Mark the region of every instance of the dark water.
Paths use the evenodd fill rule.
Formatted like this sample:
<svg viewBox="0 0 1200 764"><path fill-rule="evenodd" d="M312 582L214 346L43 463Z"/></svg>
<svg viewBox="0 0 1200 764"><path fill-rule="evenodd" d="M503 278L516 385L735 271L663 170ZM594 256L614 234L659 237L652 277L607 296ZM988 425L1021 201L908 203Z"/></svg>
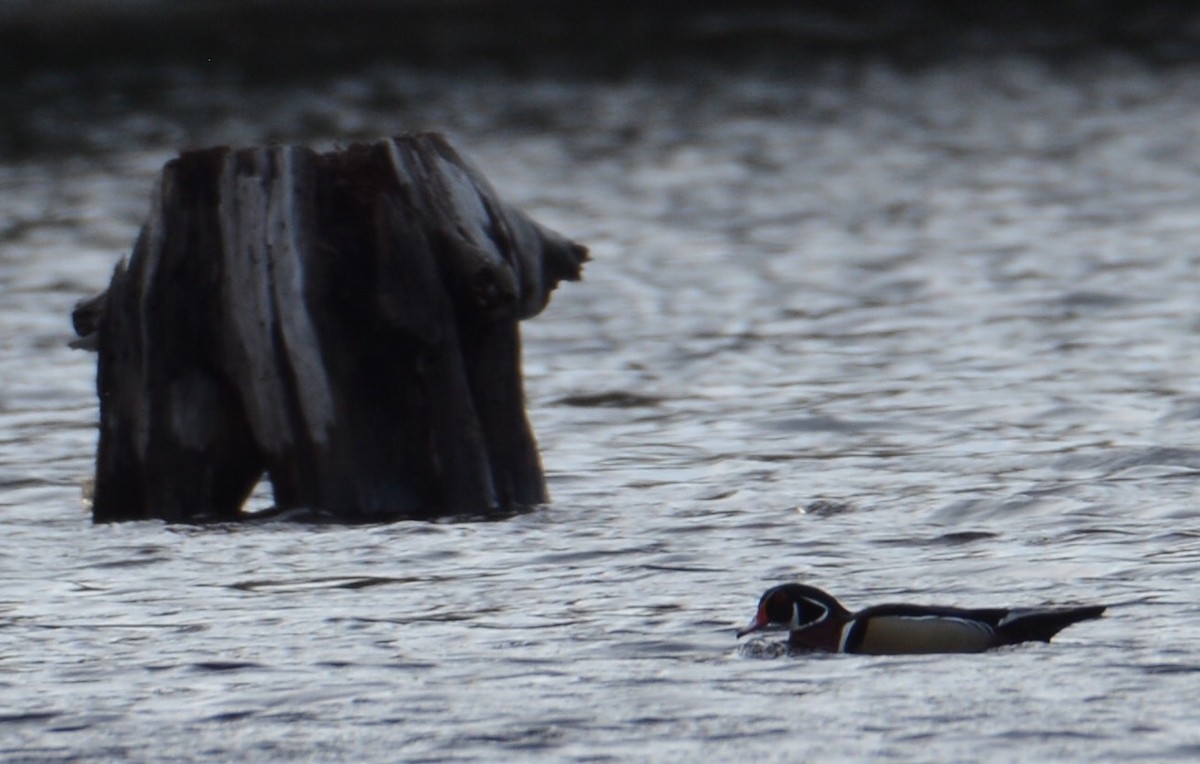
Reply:
<svg viewBox="0 0 1200 764"><path fill-rule="evenodd" d="M87 87L91 75L45 70L22 86L42 94L20 118L27 141L0 168L0 751L7 761L387 761L604 760L1193 761L1199 753L1200 542L1196 294L1200 288L1200 65L1100 49L1064 61L1016 51L903 66L883 58L822 56L780 67L690 59L666 71L607 78L381 65L272 85L205 71L113 72L111 92ZM92 527L80 500L95 448L94 356L66 349L73 301L100 288L136 233L158 168L181 146L286 139L325 144L425 127L445 130L506 197L594 250L584 283L563 286L544 315L525 325L528 402L555 498L551 506L507 522L335 528L276 525L202 529L147 523ZM975 656L782 658L763 641L738 648L733 635L766 585L793 577L833 590L852 606L897 599L984 606L1096 601L1113 606L1105 620L1073 627L1056 642Z"/></svg>

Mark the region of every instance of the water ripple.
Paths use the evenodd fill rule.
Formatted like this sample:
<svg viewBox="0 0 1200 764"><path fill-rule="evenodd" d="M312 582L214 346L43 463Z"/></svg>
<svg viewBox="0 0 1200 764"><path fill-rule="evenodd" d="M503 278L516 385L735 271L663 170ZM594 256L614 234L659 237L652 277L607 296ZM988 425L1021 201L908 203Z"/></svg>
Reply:
<svg viewBox="0 0 1200 764"><path fill-rule="evenodd" d="M116 117L48 119L53 103L28 115L106 151L0 166L0 323L0 512L0 635L5 760L356 760L491 761L503 754L563 760L1193 760L1200 745L1195 726L1200 547L1196 294L1200 293L1197 66L1185 61L1154 68L1114 53L1072 64L1016 55L905 68L877 60L839 60L778 72L697 64L699 80L669 72L602 79L443 73L384 65L300 86L181 79L143 106L136 131ZM151 522L92 527L80 499L96 453L95 357L67 349L71 304L104 284L135 236L155 174L177 146L302 138L320 143L426 125L446 129L512 203L593 247L586 281L565 286L547 313L524 326L526 393L554 498L548 506L495 523L408 523L350 528L272 522L194 528ZM797 579L831 590L853 608L894 600L996 607L1100 601L1110 614L1051 643L975 656L789 656L781 640L735 640L766 586ZM74 103L87 88L67 78L59 96Z"/></svg>

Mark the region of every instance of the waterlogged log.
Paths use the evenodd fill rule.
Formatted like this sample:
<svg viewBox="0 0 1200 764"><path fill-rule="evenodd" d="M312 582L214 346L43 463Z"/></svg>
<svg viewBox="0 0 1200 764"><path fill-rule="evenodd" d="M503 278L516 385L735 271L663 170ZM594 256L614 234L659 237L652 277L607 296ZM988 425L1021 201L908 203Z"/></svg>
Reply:
<svg viewBox="0 0 1200 764"><path fill-rule="evenodd" d="M578 280L587 251L501 201L485 179L438 134L417 134L327 153L291 146L231 150L224 147L186 153L166 164L152 209L128 262L119 264L105 293L76 307L77 345L97 349L100 432L92 512L96 522L156 518L179 523L241 519L245 500L264 472L270 477L277 509L302 518L343 522L504 514L548 500L536 442L525 414L518 321L541 312L560 280Z"/></svg>

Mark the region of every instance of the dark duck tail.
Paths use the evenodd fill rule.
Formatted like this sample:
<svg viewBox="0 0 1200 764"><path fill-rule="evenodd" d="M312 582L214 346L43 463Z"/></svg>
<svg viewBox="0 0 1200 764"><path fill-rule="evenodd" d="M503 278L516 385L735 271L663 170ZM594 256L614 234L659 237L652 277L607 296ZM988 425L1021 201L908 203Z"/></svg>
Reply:
<svg viewBox="0 0 1200 764"><path fill-rule="evenodd" d="M1079 607L1046 609L1012 610L995 626L997 644L1012 644L1031 641L1049 642L1058 632L1073 624L1081 621L1099 618L1106 610L1106 606L1085 606Z"/></svg>

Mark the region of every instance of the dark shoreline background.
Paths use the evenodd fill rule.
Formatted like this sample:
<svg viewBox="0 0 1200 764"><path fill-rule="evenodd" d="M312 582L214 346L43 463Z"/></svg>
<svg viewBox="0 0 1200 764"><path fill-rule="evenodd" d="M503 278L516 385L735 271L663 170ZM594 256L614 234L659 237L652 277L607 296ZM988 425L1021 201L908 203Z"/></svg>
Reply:
<svg viewBox="0 0 1200 764"><path fill-rule="evenodd" d="M740 71L767 78L792 78L832 61L844 65L883 60L899 69L921 68L949 60L1020 55L1068 65L1115 52L1154 66L1168 66L1200 58L1200 4L1173 0L1140 3L1115 0L1011 1L984 5L938 0L899 3L754 0L735 3L720 0L621 2L610 0L515 0L444 0L358 1L104 0L0 0L0 162L104 153L105 136L124 134L149 145L190 146L192 138L207 146L209 137L200 126L231 113L261 124L272 108L265 104L278 89L302 87L389 66L455 77L619 82L652 76L702 87L721 72ZM334 134L351 140L361 138L341 125L296 125L262 130L255 140L312 141ZM170 135L140 134L139 113L182 126ZM213 93L242 95L214 106Z"/></svg>
<svg viewBox="0 0 1200 764"><path fill-rule="evenodd" d="M0 61L8 81L17 81L38 68L84 68L136 64L234 68L251 76L288 78L381 62L457 67L482 63L516 72L547 68L565 73L611 76L683 56L724 57L740 61L800 59L830 53L883 55L914 63L930 58L1004 51L1069 55L1096 46L1121 48L1162 61L1193 57L1200 48L1200 5L1184 1L1069 0L1051 3L1023 0L974 5L948 0L914 0L902 3L824 0L798 2L703 0L683 1L549 0L423 0L330 2L322 0L159 0L140 2L52 0L37 2L0 1Z"/></svg>
<svg viewBox="0 0 1200 764"><path fill-rule="evenodd" d="M1068 53L1099 44L1129 49L1166 60L1193 56L1200 41L1200 6L1181 0L1134 2L1126 0L1010 0L993 4L967 4L953 0L874 2L867 0L691 0L616 1L612 0L423 0L330 2L325 0L160 0L137 2L54 0L24 2L0 1L0 62L15 75L28 66L91 66L139 61L192 66L220 54L222 63L277 77L383 60L454 66L480 60L511 67L572 64L585 72L617 74L627 65L685 54L736 54L745 59L765 54L806 56L831 50L888 54L918 61L926 56L1006 51Z"/></svg>

